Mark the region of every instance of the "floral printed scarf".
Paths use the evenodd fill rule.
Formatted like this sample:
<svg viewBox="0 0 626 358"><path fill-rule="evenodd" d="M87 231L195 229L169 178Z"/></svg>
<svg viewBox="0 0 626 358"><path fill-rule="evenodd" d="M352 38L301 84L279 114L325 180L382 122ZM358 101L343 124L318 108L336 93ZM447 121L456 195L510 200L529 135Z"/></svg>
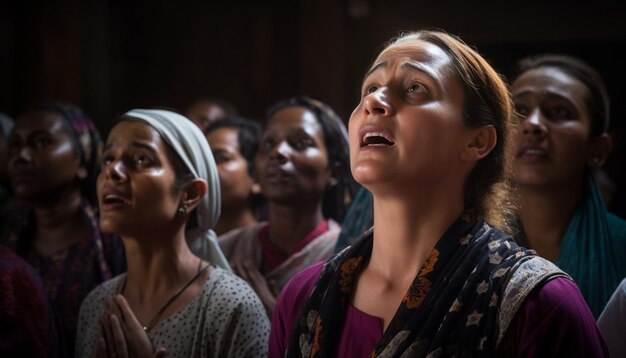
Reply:
<svg viewBox="0 0 626 358"><path fill-rule="evenodd" d="M480 220L464 215L452 225L438 242L410 287L371 357L419 357L431 354L450 356L494 356L499 339L499 325L498 314L502 296L515 266L523 261L535 258L534 252L517 246L511 237L501 231L490 227ZM363 238L326 263L316 283L292 334L286 357L335 357L346 309L349 303L357 277L366 266L371 254L373 243L373 234L371 229Z"/></svg>

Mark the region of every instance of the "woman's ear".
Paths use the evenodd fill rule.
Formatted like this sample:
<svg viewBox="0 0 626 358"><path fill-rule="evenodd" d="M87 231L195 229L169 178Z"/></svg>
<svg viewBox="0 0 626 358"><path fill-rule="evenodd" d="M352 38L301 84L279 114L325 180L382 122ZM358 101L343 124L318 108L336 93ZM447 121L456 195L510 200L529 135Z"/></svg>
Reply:
<svg viewBox="0 0 626 358"><path fill-rule="evenodd" d="M591 139L589 144L587 156L587 164L589 167L596 168L600 167L603 165L611 151L613 145L611 136L607 133L604 133L599 136L595 137Z"/></svg>
<svg viewBox="0 0 626 358"><path fill-rule="evenodd" d="M491 125L485 126L472 130L471 134L461 154L461 160L473 162L477 161L487 156L494 148L497 142L497 135L495 127Z"/></svg>
<svg viewBox="0 0 626 358"><path fill-rule="evenodd" d="M208 188L206 181L202 179L194 178L185 188L183 194L183 200L182 205L186 208L188 212L194 209L204 197L206 195Z"/></svg>
<svg viewBox="0 0 626 358"><path fill-rule="evenodd" d="M254 180L252 185L251 188L251 193L255 195L260 195L261 193L261 187L259 182L255 180Z"/></svg>
<svg viewBox="0 0 626 358"><path fill-rule="evenodd" d="M87 178L88 174L87 169L83 166L82 165L78 168L77 173L77 177L81 180L83 180Z"/></svg>
<svg viewBox="0 0 626 358"><path fill-rule="evenodd" d="M335 186L339 183L339 179L337 179L341 177L341 163L337 162L336 162L331 166L330 175L327 184L328 185L327 189Z"/></svg>

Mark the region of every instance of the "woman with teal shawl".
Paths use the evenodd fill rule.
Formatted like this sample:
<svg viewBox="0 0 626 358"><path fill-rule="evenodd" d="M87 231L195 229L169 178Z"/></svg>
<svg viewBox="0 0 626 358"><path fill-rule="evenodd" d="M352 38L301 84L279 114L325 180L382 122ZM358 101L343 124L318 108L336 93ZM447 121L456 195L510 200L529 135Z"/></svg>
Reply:
<svg viewBox="0 0 626 358"><path fill-rule="evenodd" d="M603 164L612 147L612 140L607 132L609 123L609 101L607 91L599 74L587 64L576 58L560 55L543 55L524 59L519 64L519 74L512 83L511 90L520 119L515 138L515 148L513 152L513 179L519 193L519 239L527 246L536 250L538 254L554 262L574 279L595 316L599 315L612 293L626 274L626 221L608 213L594 179L593 172Z"/></svg>

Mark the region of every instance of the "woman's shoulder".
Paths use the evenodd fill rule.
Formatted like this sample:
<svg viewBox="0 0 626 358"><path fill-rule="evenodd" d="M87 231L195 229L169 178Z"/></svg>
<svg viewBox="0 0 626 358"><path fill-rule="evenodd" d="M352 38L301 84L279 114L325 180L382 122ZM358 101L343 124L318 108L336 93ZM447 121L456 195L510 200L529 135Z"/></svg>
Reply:
<svg viewBox="0 0 626 358"><path fill-rule="evenodd" d="M232 230L223 234L218 237L218 243L224 254L229 260L240 251L249 251L250 248L242 249L242 246L249 246L257 243L258 234L259 230L268 222L260 222L252 225Z"/></svg>
<svg viewBox="0 0 626 358"><path fill-rule="evenodd" d="M310 295L324 266L325 262L319 262L301 271L292 277L280 292L278 299L277 306L274 313L274 318L281 315L280 319L289 321L297 315Z"/></svg>
<svg viewBox="0 0 626 358"><path fill-rule="evenodd" d="M231 272L218 267L216 267L205 284L204 291L205 303L223 311L231 310L239 310L243 308L247 309L258 310L265 312L261 303L258 297L250 286L242 279Z"/></svg>
<svg viewBox="0 0 626 358"><path fill-rule="evenodd" d="M557 355L577 357L596 356L606 356L606 347L595 321L594 317L575 283L567 277L556 277L538 286L527 296L506 333L505 342L517 342L517 348L518 356L553 356Z"/></svg>

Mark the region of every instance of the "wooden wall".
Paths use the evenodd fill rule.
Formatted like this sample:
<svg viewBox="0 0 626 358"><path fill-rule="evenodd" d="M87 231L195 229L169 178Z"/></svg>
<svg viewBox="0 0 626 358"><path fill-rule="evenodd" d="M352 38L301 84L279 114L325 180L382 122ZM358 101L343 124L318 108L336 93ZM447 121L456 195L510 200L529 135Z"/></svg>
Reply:
<svg viewBox="0 0 626 358"><path fill-rule="evenodd" d="M55 1L7 0L0 3L0 110L14 116L41 99L65 100L81 106L96 122L106 135L115 116L131 108L150 106L168 107L183 110L197 97L216 96L231 100L245 117L260 118L268 106L281 99L296 94L308 94L330 104L346 121L357 100L361 77L383 43L400 31L426 27L441 28L459 35L487 56L495 67L507 75L512 71L514 61L527 54L549 51L567 52L582 57L597 67L606 80L613 99L613 128L620 144L624 142L626 107L621 88L626 81L626 69L619 55L626 49L626 5L620 2L572 1L486 1L331 0L251 1L133 1L59 0ZM616 154L623 164L624 152Z"/></svg>

